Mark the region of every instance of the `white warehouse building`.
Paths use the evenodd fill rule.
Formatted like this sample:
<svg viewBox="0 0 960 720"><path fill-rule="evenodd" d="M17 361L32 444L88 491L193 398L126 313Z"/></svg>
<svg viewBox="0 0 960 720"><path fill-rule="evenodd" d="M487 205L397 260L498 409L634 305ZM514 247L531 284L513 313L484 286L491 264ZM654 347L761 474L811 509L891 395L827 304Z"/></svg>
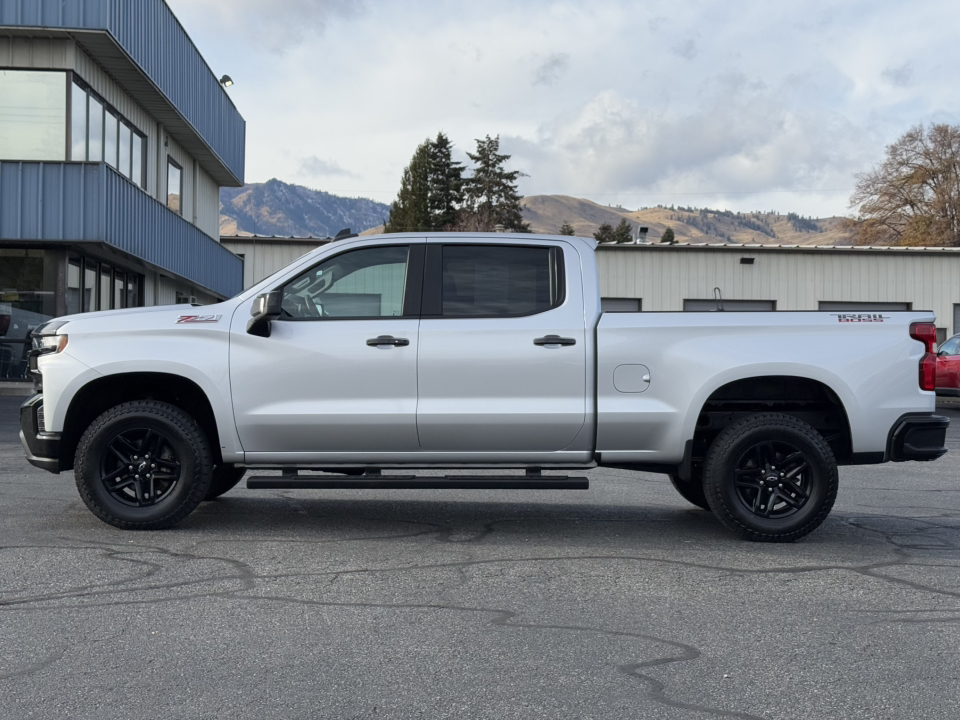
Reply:
<svg viewBox="0 0 960 720"><path fill-rule="evenodd" d="M931 310L936 313L939 341L960 331L960 247L815 246L745 245L721 244L673 244L600 245L597 252L601 292L605 311L695 311L716 309L715 288L720 288L725 310L828 311L852 311ZM244 259L244 287L249 287L328 240L312 238L277 238L224 236L221 243Z"/></svg>

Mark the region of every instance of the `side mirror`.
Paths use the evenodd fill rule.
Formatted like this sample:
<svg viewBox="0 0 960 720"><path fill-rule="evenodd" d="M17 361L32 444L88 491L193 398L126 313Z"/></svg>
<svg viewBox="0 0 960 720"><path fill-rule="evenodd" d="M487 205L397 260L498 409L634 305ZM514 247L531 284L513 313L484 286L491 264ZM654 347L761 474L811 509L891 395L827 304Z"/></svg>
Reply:
<svg viewBox="0 0 960 720"><path fill-rule="evenodd" d="M251 318L248 322L247 327L248 334L264 337L270 337L271 331L271 321L275 319L281 315L282 292L277 290L257 296L251 309Z"/></svg>

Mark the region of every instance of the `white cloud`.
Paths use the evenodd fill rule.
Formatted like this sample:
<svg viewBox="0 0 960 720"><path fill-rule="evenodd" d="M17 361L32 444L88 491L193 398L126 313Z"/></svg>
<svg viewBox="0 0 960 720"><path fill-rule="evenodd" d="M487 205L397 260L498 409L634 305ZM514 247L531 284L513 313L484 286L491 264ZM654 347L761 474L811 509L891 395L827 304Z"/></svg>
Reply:
<svg viewBox="0 0 960 720"><path fill-rule="evenodd" d="M818 214L843 213L855 176L882 157L884 147L912 125L933 120L958 122L960 95L953 77L960 55L952 34L958 12L953 0L935 0L911 5L889 0L786 0L776 3L746 0L734 6L717 0L631 2L627 0L491 0L479 5L447 0L370 0L365 4L340 0L168 0L211 64L237 81L230 94L248 121L248 179L315 177L327 191L391 201L416 144L443 129L461 151L472 149L474 138L499 134L516 167L531 175L520 184L524 193L563 193L630 203L707 201L748 208L784 197L779 209Z"/></svg>
<svg viewBox="0 0 960 720"><path fill-rule="evenodd" d="M335 177L339 176L348 177L355 177L354 173L341 167L338 163L318 158L315 154L301 160L299 164L298 171L299 176L313 179Z"/></svg>

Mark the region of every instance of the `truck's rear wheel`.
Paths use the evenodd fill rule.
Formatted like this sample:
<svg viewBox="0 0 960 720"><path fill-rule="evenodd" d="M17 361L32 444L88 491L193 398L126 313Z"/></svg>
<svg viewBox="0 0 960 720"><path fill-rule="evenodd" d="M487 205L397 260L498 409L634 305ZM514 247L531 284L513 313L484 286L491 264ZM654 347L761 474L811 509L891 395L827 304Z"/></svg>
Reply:
<svg viewBox="0 0 960 720"><path fill-rule="evenodd" d="M787 542L800 538L816 529L828 515L836 498L838 487L837 464L830 447L819 433L807 423L789 415L769 413L749 416L730 425L720 433L709 448L704 465L704 492L713 512L724 525L745 538L758 541Z"/></svg>
<svg viewBox="0 0 960 720"><path fill-rule="evenodd" d="M212 475L212 480L208 491L204 499L207 500L212 500L226 493L238 484L246 472L246 468L239 468L234 465L226 464L222 464L214 467Z"/></svg>
<svg viewBox="0 0 960 720"><path fill-rule="evenodd" d="M682 480L679 476L672 474L668 476L673 486L682 497L692 504L703 509L711 510L704 492L702 478L698 477L694 477L687 481Z"/></svg>
<svg viewBox="0 0 960 720"><path fill-rule="evenodd" d="M212 474L212 458L209 444L203 432L189 415L175 406L155 401L133 401L113 407L94 420L81 437L75 457L75 478L81 497L89 509L100 519L119 528L156 530L173 526L195 509L208 493Z"/></svg>

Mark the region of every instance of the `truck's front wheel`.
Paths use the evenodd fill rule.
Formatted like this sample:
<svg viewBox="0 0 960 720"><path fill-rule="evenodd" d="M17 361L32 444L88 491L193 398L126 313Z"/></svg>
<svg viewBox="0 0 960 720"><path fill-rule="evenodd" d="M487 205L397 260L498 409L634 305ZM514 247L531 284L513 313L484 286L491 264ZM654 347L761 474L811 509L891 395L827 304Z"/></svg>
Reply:
<svg viewBox="0 0 960 720"><path fill-rule="evenodd" d="M704 492L714 513L723 524L743 537L758 541L789 542L804 536L818 527L832 509L838 490L837 464L830 447L819 433L807 423L789 415L766 413L746 417L725 428L712 443L704 462Z"/></svg>
<svg viewBox="0 0 960 720"><path fill-rule="evenodd" d="M156 530L173 526L195 509L208 493L211 481L213 464L209 444L202 430L188 414L173 405L154 401L133 401L114 406L95 419L81 437L75 459L75 478L80 495L87 506L98 518L119 528Z"/></svg>

